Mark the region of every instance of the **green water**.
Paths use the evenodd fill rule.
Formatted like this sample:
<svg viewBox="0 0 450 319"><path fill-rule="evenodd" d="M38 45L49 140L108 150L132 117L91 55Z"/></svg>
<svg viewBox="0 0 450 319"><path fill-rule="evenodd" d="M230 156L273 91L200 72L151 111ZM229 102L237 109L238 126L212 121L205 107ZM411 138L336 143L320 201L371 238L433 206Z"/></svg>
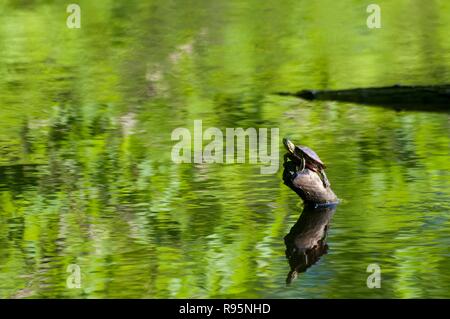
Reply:
<svg viewBox="0 0 450 319"><path fill-rule="evenodd" d="M295 91L301 89L332 89L400 84L444 84L450 82L450 3L446 1L376 1L382 8L382 29L367 29L366 1L178 1L77 1L81 8L81 29L66 28L66 1L0 1L0 298L112 298L117 297L152 298L263 297L286 298L380 298L450 297L450 130L449 113L399 112L386 108L331 102L310 102L269 94L278 91ZM258 164L176 164L171 161L171 132L178 127L192 128L195 119L202 119L204 127L279 128L281 134L313 148L328 166L327 173L333 189L342 201L330 222L327 240L328 252L288 287L285 283L289 268L283 239L297 220L303 208L299 198L281 182L281 168L276 174L262 175ZM367 288L367 265L374 263L381 267L381 289ZM77 264L81 270L81 289L67 288L68 265Z"/></svg>

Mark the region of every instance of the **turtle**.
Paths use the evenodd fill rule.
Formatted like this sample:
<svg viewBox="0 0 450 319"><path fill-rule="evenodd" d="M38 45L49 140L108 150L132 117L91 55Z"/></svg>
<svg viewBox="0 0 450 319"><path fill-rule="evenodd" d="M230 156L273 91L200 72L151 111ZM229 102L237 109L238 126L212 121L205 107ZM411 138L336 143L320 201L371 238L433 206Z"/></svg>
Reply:
<svg viewBox="0 0 450 319"><path fill-rule="evenodd" d="M286 148L288 152L284 157L284 161L286 162L288 158L300 166L300 171L304 171L305 167L318 174L325 188L330 186L329 182L324 171L326 167L317 154L313 150L308 147L301 145L297 146L291 141L287 138L283 138L283 143Z"/></svg>

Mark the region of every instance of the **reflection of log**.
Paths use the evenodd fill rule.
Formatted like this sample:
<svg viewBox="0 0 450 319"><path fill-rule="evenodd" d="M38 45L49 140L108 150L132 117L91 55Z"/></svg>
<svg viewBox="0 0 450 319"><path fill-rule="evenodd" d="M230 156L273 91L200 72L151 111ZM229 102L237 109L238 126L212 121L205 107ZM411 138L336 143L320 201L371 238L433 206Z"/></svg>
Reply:
<svg viewBox="0 0 450 319"><path fill-rule="evenodd" d="M280 92L279 95L293 96L309 100L327 100L348 102L361 104L385 106L399 110L408 110L431 111L450 112L450 85L422 86L408 86L394 85L396 86L372 88L361 88L341 90L304 90L294 93Z"/></svg>
<svg viewBox="0 0 450 319"><path fill-rule="evenodd" d="M338 201L336 196L330 187L325 188L318 174L306 168L301 172L297 172L296 165L291 161L289 161L284 164L285 168L283 174L284 183L297 193L307 204L309 202L322 204L325 203L334 203Z"/></svg>
<svg viewBox="0 0 450 319"><path fill-rule="evenodd" d="M336 209L336 205L321 206L317 207L310 205L305 205L304 209L296 224L291 229L284 239L286 247L286 255L291 269L285 281L289 284L297 277L299 273L305 272L310 266L316 263L323 254L327 253L328 246L326 243L326 238L329 223Z"/></svg>

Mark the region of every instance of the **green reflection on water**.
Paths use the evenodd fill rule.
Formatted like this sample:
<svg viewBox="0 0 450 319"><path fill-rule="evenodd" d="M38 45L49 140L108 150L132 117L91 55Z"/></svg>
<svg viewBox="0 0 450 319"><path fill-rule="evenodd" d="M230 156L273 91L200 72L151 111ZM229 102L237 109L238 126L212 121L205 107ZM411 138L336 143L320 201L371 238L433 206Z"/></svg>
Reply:
<svg viewBox="0 0 450 319"><path fill-rule="evenodd" d="M269 93L310 88L328 89L401 84L437 84L449 82L450 54L450 10L448 1L378 1L382 8L382 29L366 29L366 3L357 1L196 1L125 1L78 1L82 9L82 29L70 30L65 27L65 4L49 1L0 1L0 297L105 297L297 297L449 297L449 170L450 127L448 114L395 112L391 110L343 103L308 102L274 96ZM192 128L194 119L202 119L204 127L280 127L280 134L314 148L329 167L327 172L335 192L343 200L330 224L328 253L289 287L284 284L289 269L283 239L302 211L298 197L281 183L281 171L274 175L261 175L258 165L178 165L171 163L171 131L178 127ZM366 288L366 268L369 263L379 263L382 269L382 289ZM67 265L78 264L82 271L82 289L66 289Z"/></svg>

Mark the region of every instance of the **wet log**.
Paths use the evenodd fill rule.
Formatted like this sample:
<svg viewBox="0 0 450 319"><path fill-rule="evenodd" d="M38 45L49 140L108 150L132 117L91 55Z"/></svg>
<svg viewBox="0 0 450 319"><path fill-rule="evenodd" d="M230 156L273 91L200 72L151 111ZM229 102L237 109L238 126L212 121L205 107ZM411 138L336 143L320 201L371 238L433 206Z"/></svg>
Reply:
<svg viewBox="0 0 450 319"><path fill-rule="evenodd" d="M296 165L291 161L287 161L284 165L283 179L285 184L300 196L305 203L318 204L338 203L338 199L334 192L332 191L331 186L325 188L322 181L317 173L312 171L307 168L300 172L297 169Z"/></svg>
<svg viewBox="0 0 450 319"><path fill-rule="evenodd" d="M361 104L388 107L397 110L409 110L439 112L450 112L450 85L418 86L411 86L393 85L395 86L368 88L359 88L340 90L304 90L292 93L286 92L279 92L278 95L287 96L292 96L308 100L337 101Z"/></svg>
<svg viewBox="0 0 450 319"><path fill-rule="evenodd" d="M290 284L293 280L297 278L300 273L304 272L318 261L322 255L326 254L328 250L326 239L330 221L336 210L336 205L318 206L307 204L295 225L291 229L289 233L284 238L286 249L285 253L290 266L290 270L285 283Z"/></svg>

